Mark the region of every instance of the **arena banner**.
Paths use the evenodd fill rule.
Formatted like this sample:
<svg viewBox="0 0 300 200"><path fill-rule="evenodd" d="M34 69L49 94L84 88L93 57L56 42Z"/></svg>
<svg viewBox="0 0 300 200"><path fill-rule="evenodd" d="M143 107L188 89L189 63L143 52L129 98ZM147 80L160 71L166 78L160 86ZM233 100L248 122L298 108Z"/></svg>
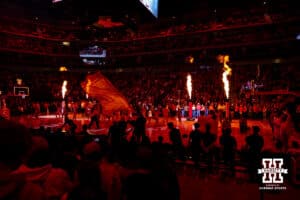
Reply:
<svg viewBox="0 0 300 200"><path fill-rule="evenodd" d="M94 26L98 28L109 29L116 28L124 26L124 24L123 23L118 21L118 22L112 20L111 16L99 16L98 19L98 21L93 24Z"/></svg>
<svg viewBox="0 0 300 200"><path fill-rule="evenodd" d="M95 72L97 73L87 75L85 81L81 83L81 85L85 91L88 96L97 99L100 103L102 107L102 112L105 114L109 114L115 111L127 111L131 110L131 109L126 99L116 87L100 72Z"/></svg>

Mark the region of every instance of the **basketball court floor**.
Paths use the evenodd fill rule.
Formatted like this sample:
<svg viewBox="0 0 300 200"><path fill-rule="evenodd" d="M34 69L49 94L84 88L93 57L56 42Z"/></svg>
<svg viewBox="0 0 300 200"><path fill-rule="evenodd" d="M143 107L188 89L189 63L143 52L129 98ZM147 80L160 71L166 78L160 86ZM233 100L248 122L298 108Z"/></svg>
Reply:
<svg viewBox="0 0 300 200"><path fill-rule="evenodd" d="M231 123L232 131L232 135L236 138L238 145L238 150L245 145L245 137L252 133L252 126L256 125L260 127L261 131L261 135L263 136L265 142L264 149L272 149L274 146L272 131L268 121L264 120L248 120L247 124L248 128L248 131L244 133L240 133L240 127L239 120L232 120ZM22 124L23 124L29 128L38 129L42 126L55 130L63 126L64 119L53 115L41 115L37 117L33 116L28 116L16 117L12 119ZM169 143L169 131L167 125L167 121L161 117L158 122L153 120L147 121L146 128L146 133L149 137L151 141L156 141L158 138L158 136L163 136L165 142ZM173 122L176 127L180 130L182 136L187 135L192 131L193 124L198 121L194 120L187 120L184 118L180 121L176 118L168 118L168 122ZM92 135L100 135L107 134L108 130L112 123L112 121L110 120L105 119L100 121L100 128L96 130L95 125L87 131ZM77 126L77 132L79 132L84 124L89 124L90 118L84 116L78 115L74 121ZM129 125L128 124L128 136L129 138L133 129L134 128ZM222 135L221 134L221 124L219 121L218 126L218 136ZM188 137L183 137L183 144L186 145L188 144ZM72 114L70 114L70 118L72 119Z"/></svg>

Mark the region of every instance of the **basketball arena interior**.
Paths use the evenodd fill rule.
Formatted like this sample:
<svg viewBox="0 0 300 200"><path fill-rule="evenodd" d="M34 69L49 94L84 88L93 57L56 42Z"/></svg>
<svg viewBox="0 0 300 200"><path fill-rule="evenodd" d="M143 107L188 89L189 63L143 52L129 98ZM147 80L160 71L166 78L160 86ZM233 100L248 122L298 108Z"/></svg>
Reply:
<svg viewBox="0 0 300 200"><path fill-rule="evenodd" d="M300 194L300 78L300 10L295 0L246 0L242 1L198 0L0 0L0 199L9 200L86 200L151 200L155 199L172 200L226 199L257 200L298 199Z"/></svg>

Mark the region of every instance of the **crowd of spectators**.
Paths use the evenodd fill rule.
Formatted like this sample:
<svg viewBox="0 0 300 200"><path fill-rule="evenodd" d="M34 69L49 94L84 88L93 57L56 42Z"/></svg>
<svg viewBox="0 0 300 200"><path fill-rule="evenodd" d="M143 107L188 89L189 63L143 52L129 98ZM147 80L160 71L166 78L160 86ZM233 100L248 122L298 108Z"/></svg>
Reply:
<svg viewBox="0 0 300 200"><path fill-rule="evenodd" d="M130 36L121 30L107 30L95 31L100 32L100 36L94 33L80 41L80 35L70 31L52 27L37 23L26 23L22 22L11 23L11 20L6 21L0 20L1 32L2 39L1 46L7 49L28 51L32 53L59 54L63 55L67 54L78 55L82 41L94 41L106 47L109 55L116 56L131 53L160 51L162 46L166 49L170 50L202 48L207 49L219 47L225 48L229 46L243 45L253 43L272 43L284 40L293 40L298 32L297 26L293 26L298 19L294 17L282 15L268 15L263 13L254 14L259 11L252 10L247 14L243 13L235 14L227 18L222 22L217 22L211 19L206 23L202 23L191 25L185 24L168 26L166 30L162 28L150 28L159 32L150 31L146 28L139 28L136 33L129 31L132 36ZM71 42L71 46L62 45L63 40ZM109 40L104 34L113 35ZM89 30L81 30L84 32L89 32ZM119 33L121 38L117 37Z"/></svg>
<svg viewBox="0 0 300 200"><path fill-rule="evenodd" d="M19 53L41 54L47 55L64 56L68 56L72 55L73 56L77 54L78 54L78 50L76 46L72 46L72 47L64 45L62 41L40 40L42 39L32 38L23 37L19 36L11 35L8 38L7 35L2 33L0 36L1 40L1 46L2 50L21 52Z"/></svg>
<svg viewBox="0 0 300 200"><path fill-rule="evenodd" d="M8 159L2 152L1 157L1 172L7 172L1 174L1 180L6 180L0 187L11 184L17 177L21 184L18 184L10 190L2 190L1 198L7 198L13 195L19 197L16 199L110 199L136 199L140 198L147 199L180 199L179 187L177 178L166 151L163 144L157 144L155 148L148 144L140 145L121 140L119 146L113 146L106 137L100 138L99 142L95 142L94 138L85 133L78 137L66 137L62 134L58 133L54 137L41 130L38 132L29 132L22 127L15 125L11 122L1 121L1 142L1 150L5 150L8 153L13 152ZM25 163L20 161L25 159ZM28 157L22 157L26 154ZM10 162L12 159L14 163Z"/></svg>
<svg viewBox="0 0 300 200"><path fill-rule="evenodd" d="M250 27L238 29L213 30L205 32L201 32L196 34L190 35L178 35L170 37L161 37L149 39L141 40L136 40L118 43L119 45L110 47L109 49L112 55L120 55L129 53L146 52L152 52L161 51L162 45L166 50L183 49L192 49L196 48L207 49L220 47L241 46L252 44L266 43L282 41L295 40L295 35L297 35L297 27L293 31L289 23L288 24L278 26L274 25L267 25L254 27Z"/></svg>
<svg viewBox="0 0 300 200"><path fill-rule="evenodd" d="M19 19L15 19L8 17L1 17L0 19L1 47L7 50L19 52L24 52L34 54L43 54L47 55L50 54L59 56L66 55L73 55L78 54L78 47L72 43L72 49L69 45L64 45L63 42L68 42L76 40L76 36L75 35L79 29L75 27L69 26L58 25L56 26L39 22L38 18L33 20Z"/></svg>
<svg viewBox="0 0 300 200"><path fill-rule="evenodd" d="M146 24L136 31L133 31L129 29L119 30L112 30L105 32L99 32L98 35L102 37L97 38L97 33L92 34L98 39L109 42L125 41L138 40L156 39L164 37L180 36L188 34L189 35L196 34L200 32L206 32L236 28L247 26L256 26L270 24L274 22L276 23L286 21L293 19L289 13L275 13L269 14L259 9L251 9L247 11L234 12L230 14L230 16L221 17L218 19L213 15L209 17L197 16L193 16L192 18L188 23L174 23L171 19L163 20L155 25L151 24L152 25ZM194 18L202 19L201 21L197 20L193 19Z"/></svg>
<svg viewBox="0 0 300 200"><path fill-rule="evenodd" d="M13 35L17 35L30 38L43 39L41 40L63 41L71 41L76 39L76 37L73 33L80 29L74 25L72 27L71 23L68 27L66 24L51 25L50 23L43 23L39 21L38 17L32 20L24 19L16 19L8 17L1 17L0 20L0 29L2 33L10 34Z"/></svg>
<svg viewBox="0 0 300 200"><path fill-rule="evenodd" d="M200 69L189 72L192 76L192 98L189 99L186 87L186 79L188 72L169 72L163 71L159 72L154 69L148 68L144 71L116 72L103 72L104 74L126 98L130 104L136 109L142 108L147 110L147 116L150 109L153 115L158 109L161 114L163 108L167 107L174 116L177 111L185 108L190 100L196 105L199 103L207 108L212 104L218 109L218 104L224 103L225 98L222 80L222 66L212 66L206 69ZM34 110L30 102L40 103L41 110L45 112L47 109L43 108L45 103L49 104L56 102L51 108L51 112L55 112L62 99L61 92L62 84L64 80L68 80L67 89L68 87L67 96L68 102L80 102L88 99L84 90L81 86L81 82L85 79L86 72L51 72L46 74L42 72L37 72L29 73L23 72L18 74L11 72L7 72L3 71L2 75L5 81L1 82L1 89L2 97L8 97L7 100L13 114L18 114L20 109L19 104L22 103L22 113L32 113ZM287 94L290 92L298 90L300 84L296 81L297 73L297 68L293 65L275 64L277 65L252 66L242 67L236 66L232 66L233 73L230 78L230 97L232 111L239 110L237 105L244 106L247 111L253 113L253 107L261 112L268 110L270 114L270 108L273 99L283 91ZM21 87L25 86L29 88L29 96L15 96L14 91L15 86ZM22 79L22 84L18 85L16 79ZM270 92L274 92L265 96L263 92ZM248 116L254 117L252 113Z"/></svg>
<svg viewBox="0 0 300 200"><path fill-rule="evenodd" d="M245 167L250 181L258 183L262 180L256 173L260 165L261 158L265 156L279 156L284 158L286 169L292 170L291 154L286 152L283 144L277 143L275 152L263 151L264 140L257 125L253 127L250 134L245 138L245 148L237 150L237 139L231 135L231 128L222 128L222 134L219 138L212 130L210 124L195 123L193 131L188 135L189 144L186 149L182 144L183 136L173 123L168 123L171 145L164 142L165 138L160 136L157 141L151 142L145 132L145 120L141 115L132 121L116 121L110 127L107 135L95 136L87 134L87 126L83 126L83 130L77 135L69 135L59 129L53 134L50 129L27 129L22 126L3 119L0 120L0 153L0 175L2 182L0 189L10 186L10 190L1 190L1 198L15 197L17 199L92 199L109 199L113 200L124 199L130 200L143 199L180 199L180 187L178 176L180 172L179 168L180 160L184 162L191 159L195 168L204 176L218 175L222 172L223 176L236 177L236 165L241 165ZM128 139L127 134L127 125L131 123L134 127L134 134ZM202 126L206 127L204 133L198 128ZM292 171L290 177L295 176ZM216 145L218 139L220 146Z"/></svg>

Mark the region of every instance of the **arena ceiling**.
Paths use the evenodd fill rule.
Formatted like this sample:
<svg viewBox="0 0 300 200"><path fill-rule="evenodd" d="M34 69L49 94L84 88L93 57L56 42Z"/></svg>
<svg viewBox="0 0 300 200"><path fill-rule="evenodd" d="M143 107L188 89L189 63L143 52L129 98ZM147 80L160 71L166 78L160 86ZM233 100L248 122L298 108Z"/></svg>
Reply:
<svg viewBox="0 0 300 200"><path fill-rule="evenodd" d="M50 0L0 0L0 16L10 16L13 18L21 18L44 19L50 23L56 25L58 21L75 22L84 26L77 32L80 36L88 32L85 26L93 24L97 20L99 16L111 16L113 20L125 22L124 24L128 26L136 25L151 24L159 25L161 21L170 21L180 24L192 19L202 21L216 14L225 18L230 15L232 11L247 11L251 7L265 9L267 13L275 9L279 10L282 5L290 8L288 14L299 16L299 7L294 5L298 1L292 0L244 0L240 1L232 0L160 0L159 7L159 15L157 19L137 0L63 0L55 4ZM14 63L17 66L40 66L41 64L54 66L58 63L63 63L66 65L76 66L82 64L79 57L67 59L65 58L55 58L50 56L30 55L13 52L2 52L0 59L5 65ZM200 52L184 52L180 54L156 54L149 56L146 54L142 56L129 56L122 58L117 57L111 60L112 65L118 67L123 67L126 62L129 66L140 65L141 60L146 63L154 64L158 60L165 64L171 56L170 62L177 63L184 63L187 55L194 53L203 55ZM169 26L173 25L170 23L165 23ZM292 51L295 54L300 51ZM233 49L239 53L240 50ZM201 17L193 17L196 15ZM100 29L100 32L104 30Z"/></svg>
<svg viewBox="0 0 300 200"><path fill-rule="evenodd" d="M87 24L95 21L100 16L112 16L113 19L118 20L130 19L138 22L139 23L151 23L164 18L170 18L178 20L182 20L182 17L193 13L203 13L203 15L212 15L217 11L218 13L229 12L233 10L247 9L251 6L266 8L272 5L283 3L290 6L295 0L245 0L241 1L231 0L159 0L159 15L158 19L151 15L149 11L137 0L62 0L56 3L52 3L53 0L1 0L1 14L33 16L38 16L42 18L73 20L75 19L79 21L83 24ZM15 12L11 10L15 8Z"/></svg>

